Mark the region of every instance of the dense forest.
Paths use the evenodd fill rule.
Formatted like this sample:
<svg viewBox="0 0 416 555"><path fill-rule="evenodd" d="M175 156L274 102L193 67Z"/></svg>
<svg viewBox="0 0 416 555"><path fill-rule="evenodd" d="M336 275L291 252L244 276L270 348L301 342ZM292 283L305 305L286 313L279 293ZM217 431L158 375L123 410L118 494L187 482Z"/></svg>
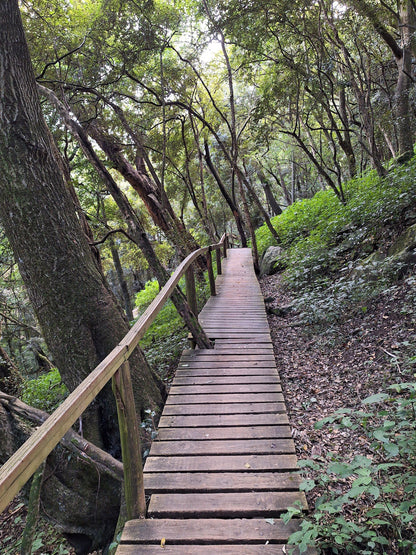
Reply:
<svg viewBox="0 0 416 555"><path fill-rule="evenodd" d="M182 260L196 248L217 242L226 231L235 245L252 247L253 262L263 287L289 407L311 507L315 508L293 540L302 550L311 540L325 553L416 553L415 365L416 161L414 154L416 123L416 6L414 0L60 0L2 0L0 7L0 458L2 464L21 445L45 413L51 413L124 336ZM111 545L120 509L120 479L104 468L98 472L60 444L43 470L42 522L26 553L74 553L57 531L65 535L81 554ZM190 330L204 348L208 340L190 317L185 295L179 290L147 333L131 362L136 405L141 417L145 444L150 442L176 362ZM121 457L115 403L110 388L104 389L78 425L86 439L116 459ZM21 549L29 485L4 518L0 538L1 553L13 554ZM202 265L197 279L200 306L208 291ZM337 377L322 369L339 366ZM287 518L300 512L295 506Z"/></svg>

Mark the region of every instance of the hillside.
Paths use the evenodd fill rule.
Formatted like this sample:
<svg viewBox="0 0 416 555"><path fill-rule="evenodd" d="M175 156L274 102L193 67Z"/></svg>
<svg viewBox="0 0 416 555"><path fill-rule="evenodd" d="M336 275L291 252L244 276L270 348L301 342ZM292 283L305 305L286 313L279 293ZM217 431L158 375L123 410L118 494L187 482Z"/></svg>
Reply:
<svg viewBox="0 0 416 555"><path fill-rule="evenodd" d="M415 522L416 480L414 411L415 407L416 281L414 274L414 249L416 245L413 181L415 166L411 164L405 169L393 170L385 181L372 183L369 190L363 188L371 182L368 176L349 187L350 199L346 206L326 205L322 202L323 193L275 219L274 223L281 232L283 246L277 266L286 270L262 278L261 283L266 302L277 364L281 377L298 455L304 468L305 487L310 508L315 510L297 541L316 540L323 553L415 553ZM262 228L259 233L267 245L267 233Z"/></svg>

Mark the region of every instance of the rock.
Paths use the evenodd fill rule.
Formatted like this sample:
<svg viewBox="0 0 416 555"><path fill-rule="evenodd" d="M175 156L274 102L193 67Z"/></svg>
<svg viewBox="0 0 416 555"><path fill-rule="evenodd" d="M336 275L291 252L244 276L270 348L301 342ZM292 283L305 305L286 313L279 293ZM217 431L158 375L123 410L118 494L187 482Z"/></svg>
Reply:
<svg viewBox="0 0 416 555"><path fill-rule="evenodd" d="M413 251L416 247L416 223L405 230L394 242L390 247L387 254L389 256L396 256L405 251Z"/></svg>
<svg viewBox="0 0 416 555"><path fill-rule="evenodd" d="M261 260L260 267L260 277L264 275L271 275L275 273L281 269L281 263L280 258L283 251L282 247L274 246L270 246L265 251Z"/></svg>
<svg viewBox="0 0 416 555"><path fill-rule="evenodd" d="M292 304L286 304L288 305L283 305L279 307L273 308L267 308L267 312L275 315L282 318L286 316L294 310L294 305Z"/></svg>
<svg viewBox="0 0 416 555"><path fill-rule="evenodd" d="M377 277L379 267L382 262L386 259L386 255L379 251L374 251L371 255L364 259L360 260L358 265L352 270L351 275L352 279L363 278L368 281Z"/></svg>
<svg viewBox="0 0 416 555"><path fill-rule="evenodd" d="M393 243L385 254L379 251L374 252L369 256L360 262L354 269L350 275L354 278L362 278L368 281L377 279L381 273L385 274L389 274L391 278L400 279L407 273L408 269L416 264L416 223L405 230Z"/></svg>

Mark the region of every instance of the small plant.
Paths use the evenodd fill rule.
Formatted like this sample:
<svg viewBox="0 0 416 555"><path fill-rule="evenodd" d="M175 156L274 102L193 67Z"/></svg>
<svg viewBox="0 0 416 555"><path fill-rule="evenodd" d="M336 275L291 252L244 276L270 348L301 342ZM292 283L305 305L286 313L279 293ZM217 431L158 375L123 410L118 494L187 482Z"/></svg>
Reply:
<svg viewBox="0 0 416 555"><path fill-rule="evenodd" d="M283 518L286 523L295 516L303 519L299 530L290 536L289 543L298 547L302 554L310 544L328 553L359 553L365 555L381 553L399 553L403 555L415 555L416 549L416 383L403 383L390 386L387 393L376 394L362 401L366 410L341 409L317 423L315 427L333 426L346 429L358 429L371 440L369 455L356 454L350 461L340 460L334 455L298 462L307 477L300 488L307 492L317 488L322 492L315 505L315 509L309 517L303 518L300 506L290 508Z"/></svg>
<svg viewBox="0 0 416 555"><path fill-rule="evenodd" d="M64 400L68 393L66 386L62 383L60 374L58 369L54 368L49 372L35 379L29 380L24 383L22 387L22 400L26 403L36 408L50 412L56 409L63 400Z"/></svg>
<svg viewBox="0 0 416 555"><path fill-rule="evenodd" d="M187 344L186 340L188 332L172 301L169 300L164 306L149 329L144 336L141 342L141 346L144 350L149 363L157 372L163 378L169 378L170 369L175 366L175 362L184 348L186 348ZM155 281L146 282L145 288L136 294L136 306L141 314L147 308L159 292L159 284ZM199 310L201 309L209 295L208 279L204 280L196 280L196 285L197 299ZM179 284L183 288L184 286L183 279Z"/></svg>

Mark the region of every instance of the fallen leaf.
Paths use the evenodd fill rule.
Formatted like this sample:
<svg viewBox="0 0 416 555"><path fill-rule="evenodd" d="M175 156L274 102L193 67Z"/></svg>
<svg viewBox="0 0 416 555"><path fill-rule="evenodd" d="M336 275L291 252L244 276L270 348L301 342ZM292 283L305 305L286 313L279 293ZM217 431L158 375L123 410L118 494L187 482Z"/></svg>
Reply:
<svg viewBox="0 0 416 555"><path fill-rule="evenodd" d="M166 539L164 538L162 538L160 544L162 548L164 548L166 543Z"/></svg>

